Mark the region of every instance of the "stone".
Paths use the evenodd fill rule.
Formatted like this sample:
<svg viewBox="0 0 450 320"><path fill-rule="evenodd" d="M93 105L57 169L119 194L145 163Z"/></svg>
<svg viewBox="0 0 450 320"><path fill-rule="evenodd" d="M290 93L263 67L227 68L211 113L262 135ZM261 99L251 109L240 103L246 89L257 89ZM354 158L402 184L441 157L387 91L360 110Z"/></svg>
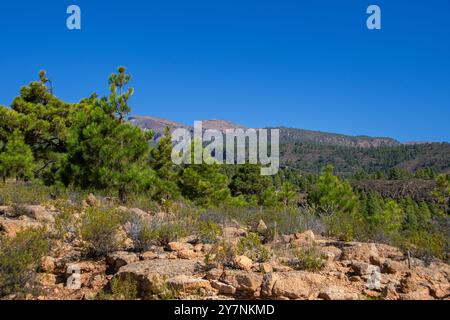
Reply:
<svg viewBox="0 0 450 320"><path fill-rule="evenodd" d="M263 278L261 275L255 273L238 270L225 270L222 275L220 279L223 282L236 288L236 292L237 291L249 294L253 294L260 288Z"/></svg>
<svg viewBox="0 0 450 320"><path fill-rule="evenodd" d="M139 256L140 260L149 260L158 258L158 254L152 251L148 251L141 253Z"/></svg>
<svg viewBox="0 0 450 320"><path fill-rule="evenodd" d="M268 273L273 272L273 268L271 264L269 263L260 263L259 266L259 271L263 273Z"/></svg>
<svg viewBox="0 0 450 320"><path fill-rule="evenodd" d="M54 223L55 221L54 215L48 211L45 207L38 205L30 205L26 206L23 206L23 211L25 215L31 218L44 223Z"/></svg>
<svg viewBox="0 0 450 320"><path fill-rule="evenodd" d="M305 299L313 298L325 281L324 276L318 274L301 271L292 271L294 272L271 273L265 274L261 288L261 294L267 297L279 298L300 299L300 298Z"/></svg>
<svg viewBox="0 0 450 320"><path fill-rule="evenodd" d="M10 219L8 218L0 217L0 233L3 233L6 237L10 238L16 236L17 233L30 228L38 228L43 227L43 224L37 221L31 220L27 217L24 219Z"/></svg>
<svg viewBox="0 0 450 320"><path fill-rule="evenodd" d="M320 252L326 256L328 261L330 262L339 260L342 253L342 250L334 246L326 246L320 248Z"/></svg>
<svg viewBox="0 0 450 320"><path fill-rule="evenodd" d="M239 255L241 256L236 256L234 259L235 266L240 269L243 270L247 271L251 270L251 269L253 265L253 261L249 258L244 255Z"/></svg>
<svg viewBox="0 0 450 320"><path fill-rule="evenodd" d="M392 260L389 259L384 262L381 267L381 272L390 274L394 274L408 271L408 268L406 264L404 263Z"/></svg>
<svg viewBox="0 0 450 320"><path fill-rule="evenodd" d="M39 268L39 270L45 273L53 273L55 270L55 258L48 256L44 256L46 257L41 258Z"/></svg>
<svg viewBox="0 0 450 320"><path fill-rule="evenodd" d="M261 234L262 234L267 231L268 228L264 221L262 219L260 220L259 221L257 225L256 230L256 231Z"/></svg>
<svg viewBox="0 0 450 320"><path fill-rule="evenodd" d="M215 268L214 268L206 272L205 278L209 280L219 280L223 273L223 269Z"/></svg>
<svg viewBox="0 0 450 320"><path fill-rule="evenodd" d="M220 294L230 294L232 295L236 293L236 288L232 286L216 280L211 280L210 282L212 287L218 290Z"/></svg>
<svg viewBox="0 0 450 320"><path fill-rule="evenodd" d="M178 258L183 259L194 259L198 257L199 255L198 253L193 250L187 249L189 250L181 250L177 252Z"/></svg>
<svg viewBox="0 0 450 320"><path fill-rule="evenodd" d="M332 286L327 286L321 290L318 297L327 300L358 300L359 296L358 297L358 293L349 291L347 288L334 285L330 285Z"/></svg>
<svg viewBox="0 0 450 320"><path fill-rule="evenodd" d="M97 199L93 193L89 193L85 201L88 206L93 207L97 205L98 204L98 200Z"/></svg>
<svg viewBox="0 0 450 320"><path fill-rule="evenodd" d="M120 268L115 277L126 278L130 277L132 279L137 282L138 291L141 297L144 298L150 297L154 292L159 290L164 284L166 280L180 275L193 276L197 269L197 263L191 260L186 260L178 259L174 260L160 259L155 259L153 260L149 260L141 261L126 265Z"/></svg>
<svg viewBox="0 0 450 320"><path fill-rule="evenodd" d="M192 250L194 249L194 248L192 244L183 242L169 242L166 247L166 250L171 251Z"/></svg>
<svg viewBox="0 0 450 320"><path fill-rule="evenodd" d="M138 256L136 254L124 251L116 251L118 252L109 253L106 258L106 262L112 272L115 273L123 266L133 263L139 260Z"/></svg>
<svg viewBox="0 0 450 320"><path fill-rule="evenodd" d="M170 287L176 289L174 290L179 290L186 293L191 293L201 288L205 289L209 289L211 287L210 282L206 280L185 275L181 275L173 277L167 280L167 283Z"/></svg>
<svg viewBox="0 0 450 320"><path fill-rule="evenodd" d="M298 246L310 246L314 244L315 242L315 237L314 233L310 230L308 230L306 231L301 233L297 233L295 234L295 238L292 242L293 245Z"/></svg>
<svg viewBox="0 0 450 320"><path fill-rule="evenodd" d="M355 274L355 275L364 276L371 275L375 272L380 272L380 268L377 266L371 265L371 264L359 261L352 261L350 266Z"/></svg>
<svg viewBox="0 0 450 320"><path fill-rule="evenodd" d="M350 245L343 247L342 250L341 260L356 260L368 263L372 262L371 261L371 257L378 257L379 253L377 247L372 243L350 243Z"/></svg>
<svg viewBox="0 0 450 320"><path fill-rule="evenodd" d="M14 215L14 208L9 206L0 206L0 216L3 215L7 216L8 217L13 217Z"/></svg>
<svg viewBox="0 0 450 320"><path fill-rule="evenodd" d="M36 277L36 283L40 285L46 287L50 286L54 286L57 282L57 276L53 274L47 273L38 273Z"/></svg>

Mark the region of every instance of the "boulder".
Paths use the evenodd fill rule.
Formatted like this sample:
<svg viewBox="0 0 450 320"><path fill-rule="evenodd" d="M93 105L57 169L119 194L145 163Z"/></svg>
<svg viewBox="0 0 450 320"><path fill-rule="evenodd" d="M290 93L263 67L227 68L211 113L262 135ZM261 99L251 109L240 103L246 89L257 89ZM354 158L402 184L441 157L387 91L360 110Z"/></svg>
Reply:
<svg viewBox="0 0 450 320"><path fill-rule="evenodd" d="M253 294L260 289L263 278L261 275L255 273L238 270L225 270L222 275L220 279L223 282L236 288L236 291L242 292L248 294Z"/></svg>
<svg viewBox="0 0 450 320"><path fill-rule="evenodd" d="M141 297L144 298L148 297L159 291L162 286L164 285L166 280L180 275L189 276L194 275L197 269L197 263L190 260L182 260L178 259L174 260L160 259L155 259L153 260L147 260L133 263L121 267L115 277L126 278L130 277L132 279L137 282L138 291Z"/></svg>
<svg viewBox="0 0 450 320"><path fill-rule="evenodd" d="M330 285L332 286L327 286L321 290L318 297L327 300L356 300L359 298L358 293L354 292L348 290L348 288L334 285Z"/></svg>
<svg viewBox="0 0 450 320"><path fill-rule="evenodd" d="M29 219L31 218L26 217L22 219L10 219L2 217L0 217L0 233L2 233L6 235L6 237L13 237L19 232L29 228L38 228L43 227L43 224L40 222Z"/></svg>
<svg viewBox="0 0 450 320"><path fill-rule="evenodd" d="M223 269L215 268L213 268L206 273L205 278L209 280L219 280L223 273Z"/></svg>
<svg viewBox="0 0 450 320"><path fill-rule="evenodd" d="M30 205L26 206L23 206L22 210L25 215L31 218L44 223L54 223L55 219L53 213L49 212L45 207L38 205Z"/></svg>
<svg viewBox="0 0 450 320"><path fill-rule="evenodd" d="M55 270L55 258L48 256L44 256L46 257L41 258L39 268L40 271L46 273L53 273Z"/></svg>
<svg viewBox="0 0 450 320"><path fill-rule="evenodd" d="M183 259L194 259L198 257L199 255L199 253L198 253L193 250L187 249L189 250L181 250L177 252L178 258Z"/></svg>
<svg viewBox="0 0 450 320"><path fill-rule="evenodd" d="M93 207L97 205L98 204L98 200L97 199L93 193L89 193L85 201L88 206Z"/></svg>
<svg viewBox="0 0 450 320"><path fill-rule="evenodd" d="M139 256L140 260L150 260L158 258L158 254L152 251L148 251L141 253Z"/></svg>
<svg viewBox="0 0 450 320"><path fill-rule="evenodd" d="M312 298L318 293L319 289L323 284L325 280L324 276L318 274L301 271L296 271L290 272L271 273L265 274L261 288L261 293L263 296L277 298L300 299L307 299Z"/></svg>
<svg viewBox="0 0 450 320"><path fill-rule="evenodd" d="M267 231L268 228L264 221L261 218L258 223L256 227L256 231L261 234L262 234Z"/></svg>
<svg viewBox="0 0 450 320"><path fill-rule="evenodd" d="M136 254L124 251L116 251L118 252L109 253L106 258L106 262L109 267L111 272L116 273L121 267L135 262L139 260L138 256Z"/></svg>
<svg viewBox="0 0 450 320"><path fill-rule="evenodd" d="M243 270L247 271L251 270L251 269L253 265L253 261L251 259L244 255L239 255L234 258L234 262L236 267Z"/></svg>
<svg viewBox="0 0 450 320"><path fill-rule="evenodd" d="M210 282L212 287L218 290L220 294L231 294L231 295L236 293L236 288L232 286L216 280L211 280Z"/></svg>
<svg viewBox="0 0 450 320"><path fill-rule="evenodd" d="M192 250L194 249L193 245L188 243L182 242L169 242L166 247L165 249L169 251L175 251L188 250Z"/></svg>
<svg viewBox="0 0 450 320"><path fill-rule="evenodd" d="M341 260L356 260L364 262L369 263L375 258L379 257L379 253L377 247L372 243L350 243L350 246L343 246L342 251Z"/></svg>
<svg viewBox="0 0 450 320"><path fill-rule="evenodd" d="M0 216L3 215L7 216L8 217L13 217L14 215L14 208L9 206L0 206Z"/></svg>
<svg viewBox="0 0 450 320"><path fill-rule="evenodd" d="M352 261L350 266L354 273L359 276L366 276L374 274L376 272L380 273L380 268L377 266L371 265L371 264L359 261Z"/></svg>
<svg viewBox="0 0 450 320"><path fill-rule="evenodd" d="M342 253L342 250L334 246L326 246L320 248L320 252L326 256L328 261L335 261L339 260Z"/></svg>
<svg viewBox="0 0 450 320"><path fill-rule="evenodd" d="M390 274L394 274L408 271L408 268L406 264L402 262L395 261L393 260L388 259L386 260L385 260L381 267L381 272Z"/></svg>
<svg viewBox="0 0 450 320"><path fill-rule="evenodd" d="M306 231L301 233L297 233L295 234L295 238L292 243L294 244L292 245L303 246L310 246L314 244L315 242L315 237L314 233L310 230L308 230Z"/></svg>
<svg viewBox="0 0 450 320"><path fill-rule="evenodd" d="M260 263L259 266L259 271L263 273L268 273L273 272L273 268L271 264L269 263Z"/></svg>

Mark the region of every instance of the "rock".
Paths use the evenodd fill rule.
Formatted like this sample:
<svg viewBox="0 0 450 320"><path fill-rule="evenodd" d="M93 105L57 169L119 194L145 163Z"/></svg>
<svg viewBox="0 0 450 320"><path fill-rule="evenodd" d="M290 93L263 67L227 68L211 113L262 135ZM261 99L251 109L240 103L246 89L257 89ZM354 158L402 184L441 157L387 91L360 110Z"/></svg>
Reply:
<svg viewBox="0 0 450 320"><path fill-rule="evenodd" d="M169 242L166 247L166 250L171 251L191 250L195 249L194 248L193 245L188 243L182 242Z"/></svg>
<svg viewBox="0 0 450 320"><path fill-rule="evenodd" d="M251 269L253 265L253 261L249 258L244 255L241 255L234 258L234 260L235 266L240 269L247 271L251 270Z"/></svg>
<svg viewBox="0 0 450 320"><path fill-rule="evenodd" d="M414 273L408 272L405 276L405 277L400 280L400 284L399 289L400 292L406 294L414 291L418 289L417 277Z"/></svg>
<svg viewBox="0 0 450 320"><path fill-rule="evenodd" d="M261 218L258 223L256 227L256 231L261 234L262 234L267 231L268 228L264 221Z"/></svg>
<svg viewBox="0 0 450 320"><path fill-rule="evenodd" d="M7 217L14 217L14 208L9 206L0 206L0 216L3 215L5 215Z"/></svg>
<svg viewBox="0 0 450 320"><path fill-rule="evenodd" d="M300 299L298 298L308 299L315 296L325 280L324 276L317 274L301 271L295 271L293 272L271 273L265 274L261 288L261 295L268 297L279 298Z"/></svg>
<svg viewBox="0 0 450 320"><path fill-rule="evenodd" d="M333 285L329 286L327 286L321 290L318 297L327 300L356 300L359 298L358 293L349 291L347 288Z"/></svg>
<svg viewBox="0 0 450 320"><path fill-rule="evenodd" d="M268 273L273 272L273 268L271 264L269 263L260 263L259 266L259 271L263 273Z"/></svg>
<svg viewBox="0 0 450 320"><path fill-rule="evenodd" d="M429 288L425 287L420 287L416 290L408 293L400 294L399 295L399 299L402 300L433 300L433 298L430 294L430 292Z"/></svg>
<svg viewBox="0 0 450 320"><path fill-rule="evenodd" d="M371 275L376 272L380 273L380 270L378 266L371 265L371 264L359 261L352 261L350 266L355 274L360 276L364 276Z"/></svg>
<svg viewBox="0 0 450 320"><path fill-rule="evenodd" d="M381 267L381 272L391 274L392 274L409 271L408 270L408 268L406 264L401 262L394 261L389 259L384 262Z"/></svg>
<svg viewBox="0 0 450 320"><path fill-rule="evenodd" d="M356 260L368 263L372 262L371 261L371 257L379 257L379 253L377 247L372 243L350 243L350 246L345 246L347 247L342 248L342 252L341 259L344 260Z"/></svg>
<svg viewBox="0 0 450 320"><path fill-rule="evenodd" d="M297 233L295 234L295 238L292 243L294 244L292 245L302 246L306 245L309 246L314 244L315 242L315 237L314 233L310 230L308 230L306 231L301 233Z"/></svg>
<svg viewBox="0 0 450 320"><path fill-rule="evenodd" d="M4 233L6 237L13 237L19 232L29 228L38 228L43 227L43 224L37 221L31 220L27 217L24 219L10 219L2 217L0 217L0 233Z"/></svg>
<svg viewBox="0 0 450 320"><path fill-rule="evenodd" d="M57 276L53 274L47 273L38 273L36 277L36 281L38 285L46 287L52 286L56 285L57 281Z"/></svg>
<svg viewBox="0 0 450 320"><path fill-rule="evenodd" d="M276 263L272 263L271 265L274 272L288 272L293 270L294 269L290 267L282 264Z"/></svg>
<svg viewBox="0 0 450 320"><path fill-rule="evenodd" d="M193 250L181 250L177 252L178 258L183 259L194 259L198 257L199 255L198 253Z"/></svg>
<svg viewBox="0 0 450 320"><path fill-rule="evenodd" d="M127 252L125 251L119 251L108 254L106 258L106 262L112 272L115 273L123 266L133 263L139 260L138 256L136 254Z"/></svg>
<svg viewBox="0 0 450 320"><path fill-rule="evenodd" d="M158 254L152 251L147 251L145 252L140 254L139 256L140 260L149 260L158 258Z"/></svg>
<svg viewBox="0 0 450 320"><path fill-rule="evenodd" d="M391 282L390 282L383 288L382 293L382 297L386 300L397 300L399 297L396 290L395 284Z"/></svg>
<svg viewBox="0 0 450 320"><path fill-rule="evenodd" d="M26 206L23 206L22 210L25 215L31 218L44 223L54 223L55 221L54 215L48 211L45 207L38 205L30 205Z"/></svg>
<svg viewBox="0 0 450 320"><path fill-rule="evenodd" d="M220 279L223 282L236 288L236 290L247 294L253 294L260 288L262 281L263 277L261 275L250 272L243 271L239 270L225 270L222 275Z"/></svg>
<svg viewBox="0 0 450 320"><path fill-rule="evenodd" d="M227 227L223 228L223 237L226 239L231 239L239 237L242 237L247 235L247 231L243 229L239 229L235 227Z"/></svg>
<svg viewBox="0 0 450 320"><path fill-rule="evenodd" d="M194 245L194 251L199 253L204 251L203 250L204 245L200 243L201 244L198 244Z"/></svg>
<svg viewBox="0 0 450 320"><path fill-rule="evenodd" d="M88 206L93 207L97 205L98 204L98 200L97 199L93 193L89 193L85 201Z"/></svg>
<svg viewBox="0 0 450 320"><path fill-rule="evenodd" d="M156 259L154 260L148 260L137 262L121 267L115 277L126 278L130 277L132 279L137 282L138 291L141 297L144 298L150 297L154 292L158 292L167 279L173 278L180 275L191 276L195 274L197 263L190 260L179 260Z"/></svg>
<svg viewBox="0 0 450 320"><path fill-rule="evenodd" d="M53 273L55 270L55 258L48 256L44 256L40 261L39 270L45 273Z"/></svg>
<svg viewBox="0 0 450 320"><path fill-rule="evenodd" d="M208 289L211 287L210 282L206 280L189 276L184 275L180 275L174 277L167 280L167 284L172 288L182 291L186 293L191 293L201 288Z"/></svg>
<svg viewBox="0 0 450 320"><path fill-rule="evenodd" d="M205 278L209 280L217 280L221 277L223 273L223 269L215 268L210 270L206 273Z"/></svg>
<svg viewBox="0 0 450 320"><path fill-rule="evenodd" d="M320 252L326 256L328 261L335 261L339 260L342 253L342 250L334 246L326 246L320 248Z"/></svg>
<svg viewBox="0 0 450 320"><path fill-rule="evenodd" d="M211 280L210 282L212 287L216 289L222 294L235 294L236 292L236 288L232 286L221 282L216 280Z"/></svg>
<svg viewBox="0 0 450 320"><path fill-rule="evenodd" d="M289 234L291 235L282 235L281 239L282 239L283 242L287 244L288 243L292 242L295 238L295 235Z"/></svg>

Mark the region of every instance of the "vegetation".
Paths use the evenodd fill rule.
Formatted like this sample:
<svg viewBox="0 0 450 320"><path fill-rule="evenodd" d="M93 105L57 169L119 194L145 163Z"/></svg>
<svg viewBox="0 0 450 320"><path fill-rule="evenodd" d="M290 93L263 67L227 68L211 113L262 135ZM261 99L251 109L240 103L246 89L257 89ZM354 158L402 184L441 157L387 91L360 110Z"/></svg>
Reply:
<svg viewBox="0 0 450 320"><path fill-rule="evenodd" d="M47 254L50 248L50 242L46 236L46 230L42 229L29 229L18 233L14 238L0 238L0 297L12 293L23 292L31 287L40 259Z"/></svg>
<svg viewBox="0 0 450 320"><path fill-rule="evenodd" d="M120 247L120 233L126 231L138 250L144 250L154 244L163 244L194 233L204 242L213 243L217 251L214 259L226 259L230 253L246 253L258 262L271 258L259 236L251 233L233 249L220 242L221 227L234 219L243 224L254 225L262 218L268 227L262 236L266 242L281 234L298 232L307 228L345 240L379 241L400 245L414 254L448 258L449 238L449 158L449 144L399 145L392 140L370 148L360 147L369 138L345 139L344 145L331 145L330 135L319 141L311 140L283 145L281 150L284 168L274 177L261 177L258 165L215 165L200 164L173 166L171 159L171 140L169 127L156 145L151 144L152 132L145 132L127 122L133 89L129 87L131 77L123 66L109 77L110 92L105 98L94 94L74 104L64 102L54 95L52 84L43 70L39 75L39 80L21 88L19 96L14 99L9 107L0 107L0 205L15 205L19 211L22 204L54 203L56 199L73 200L73 196L93 192L107 196L110 200L107 205L90 208L80 217L79 228L74 228L74 208L59 203L62 213L57 220L57 231L66 237L81 236L90 255L103 255ZM113 208L121 204L146 210L167 212L168 218L156 223L130 216ZM126 230L120 230L119 225L126 220Z"/></svg>

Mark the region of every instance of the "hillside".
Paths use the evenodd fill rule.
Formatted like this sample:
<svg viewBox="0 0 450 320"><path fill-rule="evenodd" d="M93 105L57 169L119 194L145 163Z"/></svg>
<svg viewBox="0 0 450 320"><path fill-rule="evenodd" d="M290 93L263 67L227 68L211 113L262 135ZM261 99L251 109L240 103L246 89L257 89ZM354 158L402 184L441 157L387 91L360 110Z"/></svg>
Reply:
<svg viewBox="0 0 450 320"><path fill-rule="evenodd" d="M411 143L403 144L392 138L361 136L350 136L341 134L282 127L273 127L280 129L280 150L282 166L313 173L319 173L325 164L332 164L338 174L346 176L362 171L371 173L379 171L386 171L394 168L403 169L414 172L422 168L432 168L438 172L450 172L450 143ZM156 140L161 136L166 126L170 126L172 130L181 127L193 131L192 127L181 123L157 117L135 116L128 119L131 123L145 130L154 130ZM224 120L203 120L203 129L215 129L223 131L230 128L245 128L247 127Z"/></svg>

